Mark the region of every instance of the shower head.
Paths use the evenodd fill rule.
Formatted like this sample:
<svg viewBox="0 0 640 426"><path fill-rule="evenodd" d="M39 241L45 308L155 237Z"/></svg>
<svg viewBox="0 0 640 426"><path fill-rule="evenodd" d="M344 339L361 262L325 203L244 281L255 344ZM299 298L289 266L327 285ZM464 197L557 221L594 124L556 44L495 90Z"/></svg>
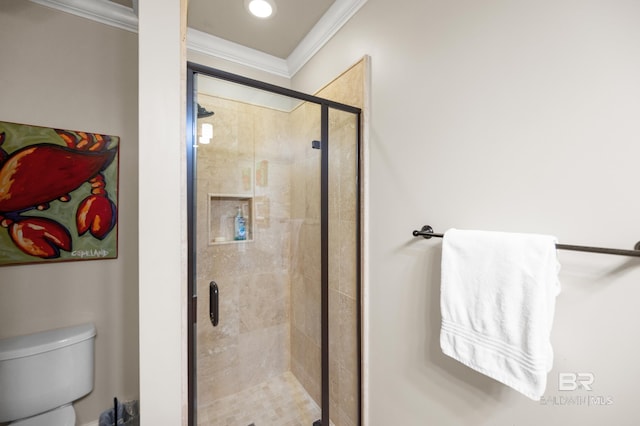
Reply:
<svg viewBox="0 0 640 426"><path fill-rule="evenodd" d="M209 117L215 114L214 113L214 112L206 110L206 109L199 104L198 105L197 104L198 108L197 118L202 118Z"/></svg>

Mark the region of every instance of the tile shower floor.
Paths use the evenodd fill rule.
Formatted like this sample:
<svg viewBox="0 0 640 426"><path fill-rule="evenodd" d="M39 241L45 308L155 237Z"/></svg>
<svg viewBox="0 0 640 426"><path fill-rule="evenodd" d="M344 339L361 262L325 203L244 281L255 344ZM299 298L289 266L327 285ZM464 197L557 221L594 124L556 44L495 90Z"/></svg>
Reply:
<svg viewBox="0 0 640 426"><path fill-rule="evenodd" d="M198 426L312 426L313 422L320 418L320 409L291 372L287 372L263 383L209 403L203 401L199 401Z"/></svg>

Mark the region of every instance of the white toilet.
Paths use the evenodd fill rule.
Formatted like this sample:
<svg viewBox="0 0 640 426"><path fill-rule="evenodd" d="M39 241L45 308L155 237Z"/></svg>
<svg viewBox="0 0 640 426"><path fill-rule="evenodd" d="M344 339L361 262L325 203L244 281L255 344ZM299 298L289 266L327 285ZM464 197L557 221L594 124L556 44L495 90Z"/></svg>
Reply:
<svg viewBox="0 0 640 426"><path fill-rule="evenodd" d="M94 343L96 332L94 324L85 324L76 326L51 330L23 336L19 336L0 340L0 423L9 422L13 426L75 426L76 415L71 403L92 391L94 380Z"/></svg>

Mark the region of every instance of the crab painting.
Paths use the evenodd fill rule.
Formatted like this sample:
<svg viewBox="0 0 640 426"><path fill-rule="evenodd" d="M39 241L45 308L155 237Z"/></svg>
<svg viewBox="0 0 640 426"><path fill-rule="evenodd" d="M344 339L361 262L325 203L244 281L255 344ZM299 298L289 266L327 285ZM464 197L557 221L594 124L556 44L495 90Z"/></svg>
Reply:
<svg viewBox="0 0 640 426"><path fill-rule="evenodd" d="M37 259L55 259L61 257L61 250L70 253L78 250L73 244L85 235L96 241L104 240L113 230L117 221L117 206L106 189L108 182L104 172L117 158L119 137L84 132L44 128L0 122L0 226L6 230L9 237L2 240L10 243L28 258ZM18 149L10 151L4 149L9 143ZM77 203L69 203L77 195L83 198ZM11 251L8 247L2 247L3 254ZM117 180L117 167L115 174L111 173ZM13 263L9 260L1 259L6 263ZM50 208L55 211L49 214Z"/></svg>

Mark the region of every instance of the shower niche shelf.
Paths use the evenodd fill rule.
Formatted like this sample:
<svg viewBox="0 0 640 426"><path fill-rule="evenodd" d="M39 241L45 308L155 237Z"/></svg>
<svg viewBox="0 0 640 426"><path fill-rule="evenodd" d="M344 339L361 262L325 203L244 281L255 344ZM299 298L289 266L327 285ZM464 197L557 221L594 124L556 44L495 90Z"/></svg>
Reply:
<svg viewBox="0 0 640 426"><path fill-rule="evenodd" d="M235 244L253 241L254 234L253 229L253 221L254 199L253 195L243 194L210 194L208 196L209 245ZM235 228L235 219L237 212L239 206L241 208L242 214L245 219L246 234L247 236L245 240L234 240Z"/></svg>

